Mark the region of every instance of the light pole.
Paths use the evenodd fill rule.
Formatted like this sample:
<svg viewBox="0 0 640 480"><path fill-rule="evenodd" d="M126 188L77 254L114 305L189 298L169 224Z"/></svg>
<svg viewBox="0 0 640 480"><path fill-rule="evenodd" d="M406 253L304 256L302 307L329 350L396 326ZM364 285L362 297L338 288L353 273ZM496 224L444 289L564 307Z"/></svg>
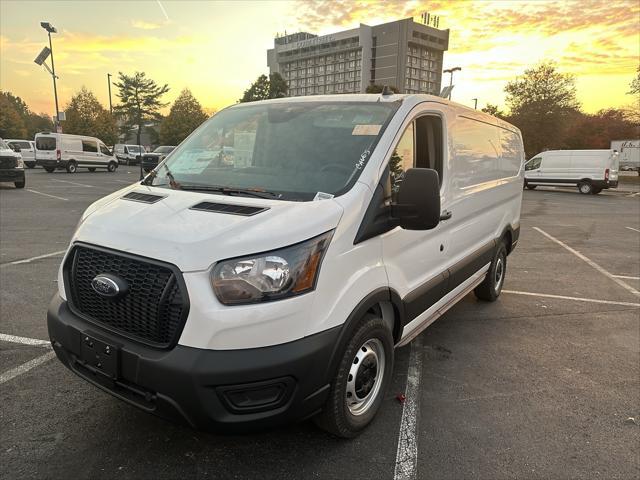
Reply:
<svg viewBox="0 0 640 480"><path fill-rule="evenodd" d="M450 69L443 70L443 73L450 73L450 87L449 92L448 99L451 100L451 91L453 87L453 73L456 71L461 71L461 67L454 67Z"/></svg>
<svg viewBox="0 0 640 480"><path fill-rule="evenodd" d="M110 79L112 75L109 73L107 74L108 80L108 86L109 100L110 112L112 115L113 111L112 107L111 88L111 83Z"/></svg>
<svg viewBox="0 0 640 480"><path fill-rule="evenodd" d="M474 109L478 109L477 108L478 99L476 98L471 99L474 101Z"/></svg>
<svg viewBox="0 0 640 480"><path fill-rule="evenodd" d="M52 25L48 22L41 22L40 24L42 28L46 30L48 34L52 68L52 72L54 91L55 102L56 112L56 130L59 125L59 112L57 92L56 78L53 52L52 45L51 33L57 33L57 29Z"/></svg>

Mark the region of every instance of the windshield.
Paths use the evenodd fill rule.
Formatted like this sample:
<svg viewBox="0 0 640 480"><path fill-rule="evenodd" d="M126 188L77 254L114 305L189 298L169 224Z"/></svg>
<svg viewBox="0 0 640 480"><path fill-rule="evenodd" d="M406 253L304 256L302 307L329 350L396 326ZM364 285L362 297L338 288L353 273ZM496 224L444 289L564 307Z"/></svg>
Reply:
<svg viewBox="0 0 640 480"><path fill-rule="evenodd" d="M128 145L127 147L128 151L136 153L140 152L142 150L141 147L140 147L136 145Z"/></svg>
<svg viewBox="0 0 640 480"><path fill-rule="evenodd" d="M319 192L334 195L342 194L352 186L368 159L389 120L400 103L346 102L287 102L234 107L224 110L207 121L174 151L152 181L153 186L179 185L219 187L241 190L261 190L277 194L278 198L294 200L312 200Z"/></svg>
<svg viewBox="0 0 640 480"><path fill-rule="evenodd" d="M169 153L176 147L170 146L159 146L161 147L157 147L154 151L154 153Z"/></svg>

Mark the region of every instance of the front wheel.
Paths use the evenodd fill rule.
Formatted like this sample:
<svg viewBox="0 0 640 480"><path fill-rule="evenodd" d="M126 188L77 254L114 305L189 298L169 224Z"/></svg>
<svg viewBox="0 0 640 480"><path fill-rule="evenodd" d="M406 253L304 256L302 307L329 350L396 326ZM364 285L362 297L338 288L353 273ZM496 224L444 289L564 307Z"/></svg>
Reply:
<svg viewBox="0 0 640 480"><path fill-rule="evenodd" d="M20 181L14 182L15 188L20 189L24 188L26 184L25 180Z"/></svg>
<svg viewBox="0 0 640 480"><path fill-rule="evenodd" d="M66 168L67 172L72 174L77 172L77 165L75 161L69 161Z"/></svg>
<svg viewBox="0 0 640 480"><path fill-rule="evenodd" d="M112 172L111 173L115 172L116 168L117 168L117 164L116 163L112 161L111 163L110 161L107 167L108 172Z"/></svg>
<svg viewBox="0 0 640 480"><path fill-rule="evenodd" d="M55 168L53 167L44 167L45 171L49 173L53 173L55 170Z"/></svg>
<svg viewBox="0 0 640 480"><path fill-rule="evenodd" d="M381 405L392 376L394 356L393 337L388 327L382 318L371 314L366 316L356 330L347 345L335 376L331 383L329 397L322 412L314 420L320 428L341 438L354 438L370 424Z"/></svg>
<svg viewBox="0 0 640 480"><path fill-rule="evenodd" d="M485 278L483 282L474 289L475 296L482 300L493 302L499 297L503 286L506 273L507 259L507 253L505 244L502 241L495 254L492 262Z"/></svg>

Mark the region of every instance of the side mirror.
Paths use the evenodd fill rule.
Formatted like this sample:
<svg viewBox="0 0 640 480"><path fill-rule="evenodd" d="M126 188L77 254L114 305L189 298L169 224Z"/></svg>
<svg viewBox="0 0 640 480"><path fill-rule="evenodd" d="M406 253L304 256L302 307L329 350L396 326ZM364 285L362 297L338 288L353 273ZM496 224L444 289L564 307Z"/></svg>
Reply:
<svg viewBox="0 0 640 480"><path fill-rule="evenodd" d="M427 230L435 228L439 223L441 218L440 191L439 176L437 170L422 168L411 168L406 171L398 192L397 203L392 205L392 215L399 226L404 229L411 230Z"/></svg>

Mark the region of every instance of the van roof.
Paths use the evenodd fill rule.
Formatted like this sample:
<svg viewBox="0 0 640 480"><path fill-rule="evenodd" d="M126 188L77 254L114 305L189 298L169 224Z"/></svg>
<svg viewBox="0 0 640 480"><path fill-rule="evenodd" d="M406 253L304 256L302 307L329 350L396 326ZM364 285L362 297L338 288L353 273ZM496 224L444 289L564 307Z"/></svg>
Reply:
<svg viewBox="0 0 640 480"><path fill-rule="evenodd" d="M350 94L318 95L294 97L288 97L236 104L227 108L242 108L257 104L268 103L344 102L353 102L390 103L400 101L410 109L417 105L424 102L432 102L452 107L461 113L476 119L486 121L511 130L519 131L517 128L510 124L489 114L435 95L421 94L394 94L389 95L375 94Z"/></svg>

